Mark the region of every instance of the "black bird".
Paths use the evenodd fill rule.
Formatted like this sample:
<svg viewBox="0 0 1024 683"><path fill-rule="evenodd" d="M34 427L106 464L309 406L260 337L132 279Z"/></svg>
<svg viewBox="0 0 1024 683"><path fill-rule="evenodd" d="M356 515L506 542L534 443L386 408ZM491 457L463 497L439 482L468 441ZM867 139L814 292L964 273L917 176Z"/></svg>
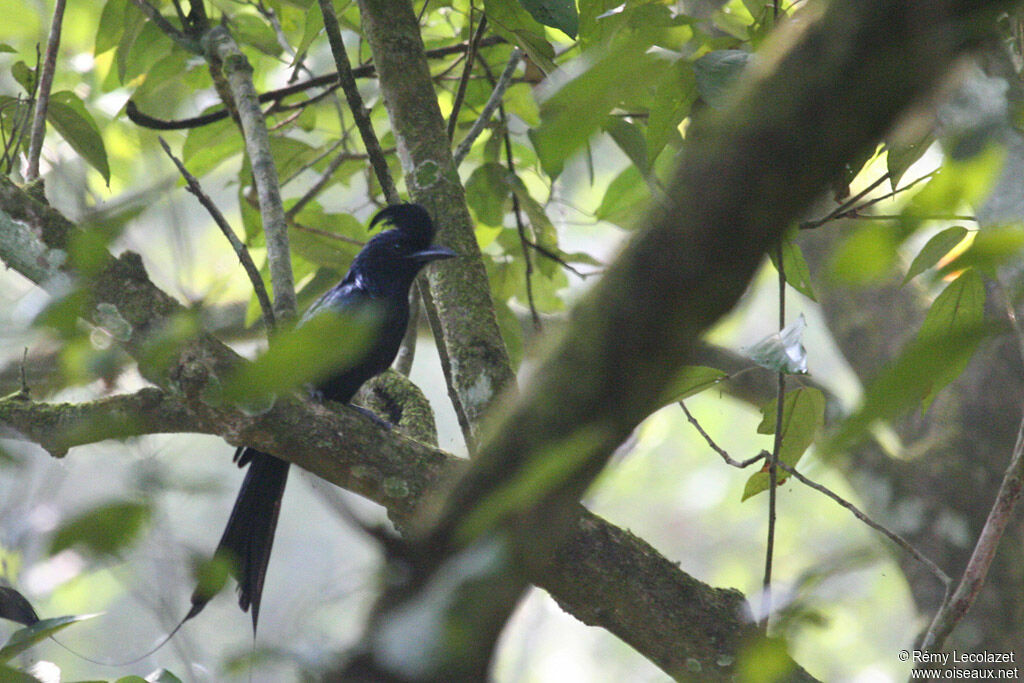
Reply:
<svg viewBox="0 0 1024 683"><path fill-rule="evenodd" d="M313 304L301 321L329 313L357 314L369 308L375 316L375 336L362 357L347 365L345 370L318 382L313 393L325 399L348 403L366 381L387 369L393 362L408 325L410 288L419 271L429 262L456 256L449 248L431 245L436 230L426 210L416 204L396 204L383 209L370 222L371 229L379 223L389 223L394 227L373 237L357 255L344 279ZM257 626L262 591L290 463L252 448L242 447L236 451L234 459L240 467L249 466L225 530L216 551L231 560L232 572L238 583L239 605L243 611L251 610L254 632ZM211 597L198 588L192 597L192 608L183 623L200 612Z"/></svg>

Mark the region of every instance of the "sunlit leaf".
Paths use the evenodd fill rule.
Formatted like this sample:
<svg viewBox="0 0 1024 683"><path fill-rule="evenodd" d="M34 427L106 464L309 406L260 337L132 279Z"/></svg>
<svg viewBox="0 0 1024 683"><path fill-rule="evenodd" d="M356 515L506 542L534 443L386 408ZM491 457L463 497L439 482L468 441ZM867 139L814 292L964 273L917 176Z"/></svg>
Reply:
<svg viewBox="0 0 1024 683"><path fill-rule="evenodd" d="M891 188L896 189L900 180L908 169L922 157L935 141L933 132L929 128L926 132L912 140L887 142L886 149L886 160Z"/></svg>
<svg viewBox="0 0 1024 683"><path fill-rule="evenodd" d="M6 662L57 632L74 623L93 618L99 615L81 615L77 616L67 616L41 620L28 627L19 630L12 634L5 645L0 650L0 662Z"/></svg>
<svg viewBox="0 0 1024 683"><path fill-rule="evenodd" d="M773 371L791 374L805 374L807 370L807 353L802 344L802 336L807 324L802 312L796 320L779 332L771 335L751 346L740 349L746 356L759 365Z"/></svg>
<svg viewBox="0 0 1024 683"><path fill-rule="evenodd" d="M128 0L107 0L101 12L94 45L94 54L99 55L117 46L124 30L124 15Z"/></svg>
<svg viewBox="0 0 1024 683"><path fill-rule="evenodd" d="M144 504L124 501L98 506L65 522L58 527L51 541L50 550L51 555L72 547L76 547L94 556L103 556L116 555L135 540L150 517L150 507Z"/></svg>
<svg viewBox="0 0 1024 683"><path fill-rule="evenodd" d="M833 252L829 259L827 270L830 276L839 283L852 286L868 286L890 276L896 266L900 236L891 225L880 222L869 221L856 227L840 244Z"/></svg>
<svg viewBox="0 0 1024 683"><path fill-rule="evenodd" d="M943 265L938 272L943 277L968 268L974 268L992 277L996 275L999 268L1017 258L1024 246L1024 224L1010 224L1003 226L992 226L975 232L970 245L965 251L950 262Z"/></svg>
<svg viewBox="0 0 1024 683"><path fill-rule="evenodd" d="M52 94L47 111L47 119L60 134L81 157L101 174L105 182L109 183L110 173L106 150L97 125L79 97L70 91L61 91Z"/></svg>
<svg viewBox="0 0 1024 683"><path fill-rule="evenodd" d="M781 438L778 456L780 461L794 468L824 424L825 398L820 390L808 387L801 387L786 394L783 403ZM746 483L742 498L743 501L770 487L770 475L766 469L752 475ZM777 401L773 400L762 407L762 421L756 430L761 434L775 434L778 416L777 409ZM784 470L777 470L777 483L784 481L788 475Z"/></svg>
<svg viewBox="0 0 1024 683"><path fill-rule="evenodd" d="M901 284L905 284L924 271L934 266L954 248L961 243L968 233L967 229L961 226L955 226L946 229L933 236L922 248L912 262Z"/></svg>

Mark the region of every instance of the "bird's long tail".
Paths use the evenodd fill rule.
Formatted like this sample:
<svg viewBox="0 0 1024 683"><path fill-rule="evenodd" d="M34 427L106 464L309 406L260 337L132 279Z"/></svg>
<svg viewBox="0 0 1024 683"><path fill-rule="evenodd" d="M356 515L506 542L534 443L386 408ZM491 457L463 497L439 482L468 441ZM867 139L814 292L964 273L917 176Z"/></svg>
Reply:
<svg viewBox="0 0 1024 683"><path fill-rule="evenodd" d="M225 530L215 553L224 556L231 562L232 572L238 583L239 605L243 611L251 610L254 633L257 626L262 590L272 547L290 463L251 448L241 448L236 452L235 459L241 467L248 463L248 469ZM199 613L211 597L197 589L192 598L192 608L186 620Z"/></svg>

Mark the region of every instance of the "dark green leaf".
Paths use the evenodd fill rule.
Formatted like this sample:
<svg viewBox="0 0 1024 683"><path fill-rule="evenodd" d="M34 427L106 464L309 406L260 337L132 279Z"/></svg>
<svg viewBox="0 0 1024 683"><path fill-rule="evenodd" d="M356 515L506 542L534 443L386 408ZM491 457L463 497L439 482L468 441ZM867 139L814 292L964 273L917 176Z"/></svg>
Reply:
<svg viewBox="0 0 1024 683"><path fill-rule="evenodd" d="M0 651L0 662L8 662L14 657L57 632L74 623L95 617L96 615L82 615L78 616L67 616L41 620L28 627L19 630L14 633Z"/></svg>
<svg viewBox="0 0 1024 683"><path fill-rule="evenodd" d="M109 183L110 173L106 150L97 125L86 109L83 102L71 91L61 91L52 94L47 111L47 119L79 155L102 175L105 182Z"/></svg>
<svg viewBox="0 0 1024 683"><path fill-rule="evenodd" d="M488 19L496 33L507 40L519 45L536 65L546 73L554 71L556 67L553 61L555 51L545 37L543 26L534 19L530 15L517 0L485 0L484 7Z"/></svg>
<svg viewBox="0 0 1024 683"><path fill-rule="evenodd" d="M825 397L820 390L808 387L802 387L786 394L783 403L781 441L778 456L781 462L794 467L811 444L824 423ZM745 500L770 487L770 474L765 470L754 473L748 480L741 498ZM757 429L759 434L775 434L777 419L777 401L773 400L762 408L763 419ZM783 471L778 471L777 483L784 481L788 475Z"/></svg>
<svg viewBox="0 0 1024 683"><path fill-rule="evenodd" d="M0 53L15 53L18 51L10 45L5 43L0 43Z"/></svg>
<svg viewBox="0 0 1024 683"><path fill-rule="evenodd" d="M729 376L724 372L714 368L699 366L687 366L682 369L663 391L657 405L662 406L682 400L701 392L719 383Z"/></svg>
<svg viewBox="0 0 1024 683"><path fill-rule="evenodd" d="M510 188L507 180L508 172L503 166L497 163L485 163L475 169L466 182L466 199L479 221L491 226L501 226L504 220L505 206L509 196Z"/></svg>
<svg viewBox="0 0 1024 683"><path fill-rule="evenodd" d="M18 591L8 586L0 585L0 618L16 622L26 626L30 626L39 621L39 617L29 601Z"/></svg>
<svg viewBox="0 0 1024 683"><path fill-rule="evenodd" d="M50 555L72 547L77 547L94 556L102 556L115 555L134 541L150 517L150 509L147 505L124 501L99 506L65 522L56 531L50 545Z"/></svg>
<svg viewBox="0 0 1024 683"><path fill-rule="evenodd" d="M966 228L959 226L955 226L946 229L933 236L924 246L913 260L903 280L904 285L919 274L934 266L965 238L968 233Z"/></svg>
<svg viewBox="0 0 1024 683"><path fill-rule="evenodd" d="M360 246L352 240L365 240L365 229L362 223L350 214L327 214L317 203L309 203L294 217L297 227L288 232L293 251L312 263L332 269L338 272L346 271Z"/></svg>
<svg viewBox="0 0 1024 683"><path fill-rule="evenodd" d="M13 668L6 665L0 664L0 681L4 681L4 683L41 683L40 679L33 676L18 669Z"/></svg>
<svg viewBox="0 0 1024 683"><path fill-rule="evenodd" d="M36 74L35 70L31 68L23 61L19 61L11 66L11 75L23 88L27 94L34 94Z"/></svg>
<svg viewBox="0 0 1024 683"><path fill-rule="evenodd" d="M544 25L559 29L572 38L576 38L579 26L579 18L574 0L519 0L522 5L531 15L535 20Z"/></svg>
<svg viewBox="0 0 1024 683"><path fill-rule="evenodd" d="M740 50L717 50L706 54L695 61L693 66L697 88L703 100L713 108L722 108L727 104L729 95L734 85L738 80L742 72L753 57L750 53Z"/></svg>

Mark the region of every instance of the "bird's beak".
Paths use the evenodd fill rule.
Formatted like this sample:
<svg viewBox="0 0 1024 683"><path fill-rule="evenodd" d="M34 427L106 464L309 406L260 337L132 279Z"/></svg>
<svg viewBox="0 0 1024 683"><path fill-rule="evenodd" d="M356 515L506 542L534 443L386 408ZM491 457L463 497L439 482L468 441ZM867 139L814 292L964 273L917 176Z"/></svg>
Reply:
<svg viewBox="0 0 1024 683"><path fill-rule="evenodd" d="M408 258L412 259L418 262L425 263L437 260L452 258L457 256L456 252L444 246L435 245L419 251L409 254Z"/></svg>

